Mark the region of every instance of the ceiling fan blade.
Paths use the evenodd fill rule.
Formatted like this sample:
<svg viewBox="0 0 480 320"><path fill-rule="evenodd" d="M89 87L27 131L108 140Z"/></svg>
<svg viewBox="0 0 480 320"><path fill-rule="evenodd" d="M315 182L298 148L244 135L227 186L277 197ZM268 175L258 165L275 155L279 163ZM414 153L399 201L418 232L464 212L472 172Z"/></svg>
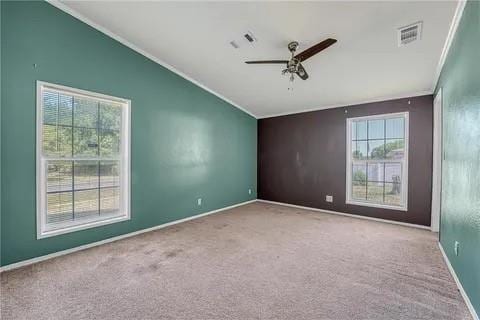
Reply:
<svg viewBox="0 0 480 320"><path fill-rule="evenodd" d="M245 61L246 64L284 64L288 63L288 60L266 60L262 61Z"/></svg>
<svg viewBox="0 0 480 320"><path fill-rule="evenodd" d="M337 40L335 39L329 38L311 47L296 55L295 58L298 59L303 62L304 61L309 58L325 49L337 42Z"/></svg>
<svg viewBox="0 0 480 320"><path fill-rule="evenodd" d="M307 80L309 77L306 71L302 65L300 64L299 63L296 74L303 80Z"/></svg>

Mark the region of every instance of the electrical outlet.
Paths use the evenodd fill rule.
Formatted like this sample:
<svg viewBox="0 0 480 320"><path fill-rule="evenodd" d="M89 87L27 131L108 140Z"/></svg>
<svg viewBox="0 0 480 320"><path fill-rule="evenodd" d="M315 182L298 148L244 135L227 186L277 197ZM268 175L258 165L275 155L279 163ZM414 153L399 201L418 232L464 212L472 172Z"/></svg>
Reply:
<svg viewBox="0 0 480 320"><path fill-rule="evenodd" d="M455 241L454 246L454 251L456 256L460 255L459 254L459 251L460 243L457 241Z"/></svg>
<svg viewBox="0 0 480 320"><path fill-rule="evenodd" d="M201 206L202 204L202 198L198 198L197 201L198 206Z"/></svg>
<svg viewBox="0 0 480 320"><path fill-rule="evenodd" d="M251 194L252 194L252 189L248 189L248 193Z"/></svg>
<svg viewBox="0 0 480 320"><path fill-rule="evenodd" d="M325 200L327 201L325 202L331 202L329 203L333 202L333 196L329 195L327 195Z"/></svg>

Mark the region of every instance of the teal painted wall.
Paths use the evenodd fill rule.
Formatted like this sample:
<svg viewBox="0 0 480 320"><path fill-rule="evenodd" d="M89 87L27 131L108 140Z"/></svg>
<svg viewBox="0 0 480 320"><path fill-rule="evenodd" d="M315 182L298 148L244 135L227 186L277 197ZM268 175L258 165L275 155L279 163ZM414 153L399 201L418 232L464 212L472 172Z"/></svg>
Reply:
<svg viewBox="0 0 480 320"><path fill-rule="evenodd" d="M150 227L256 198L257 123L256 119L81 22L44 2L2 2L1 7L2 82L1 147L2 197L1 210L1 265L8 264ZM35 80L41 80L130 99L132 103L131 144L132 220L44 239L36 241L35 182ZM199 208L196 203L198 197L203 197L203 205ZM248 195L249 187L254 191Z"/></svg>
<svg viewBox="0 0 480 320"><path fill-rule="evenodd" d="M442 200L440 240L453 267L478 314L480 314L480 2L474 1L468 1L466 6L443 69L437 88L442 88L443 98L443 143L444 155L442 179ZM454 254L454 241L460 241L459 257Z"/></svg>

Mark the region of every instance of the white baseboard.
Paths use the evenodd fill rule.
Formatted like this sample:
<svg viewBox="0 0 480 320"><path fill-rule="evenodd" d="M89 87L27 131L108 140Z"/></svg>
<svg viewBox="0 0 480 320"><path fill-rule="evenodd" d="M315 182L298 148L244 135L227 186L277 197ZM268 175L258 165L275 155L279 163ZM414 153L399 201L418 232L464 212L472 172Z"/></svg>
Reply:
<svg viewBox="0 0 480 320"><path fill-rule="evenodd" d="M56 252L42 256L14 263L0 267L0 273L36 263L57 257L65 255L90 248L108 243L127 238L144 233L160 229L177 224L199 218L216 213L251 203L256 201L256 199L252 200L225 207L211 211L200 214L177 220L156 226L150 228L144 229L129 233L114 237L80 246Z"/></svg>
<svg viewBox="0 0 480 320"><path fill-rule="evenodd" d="M308 210L321 212L325 213L338 215L362 219L375 221L404 226L422 229L431 230L431 228L427 226L420 225L401 222L396 221L377 218L358 215L340 212L310 207L296 205L285 203L266 200L261 199L257 199L257 201L261 202L274 204L291 207Z"/></svg>
<svg viewBox="0 0 480 320"><path fill-rule="evenodd" d="M454 270L440 242L438 244L443 257L448 268L466 304L474 320L480 320L478 315L475 310L471 302Z"/></svg>

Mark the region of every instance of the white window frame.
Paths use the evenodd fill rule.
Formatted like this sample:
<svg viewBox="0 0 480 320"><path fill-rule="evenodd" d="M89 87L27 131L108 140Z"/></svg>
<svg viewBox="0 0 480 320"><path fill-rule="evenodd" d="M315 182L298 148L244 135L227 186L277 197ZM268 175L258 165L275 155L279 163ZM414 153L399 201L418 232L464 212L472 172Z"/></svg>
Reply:
<svg viewBox="0 0 480 320"><path fill-rule="evenodd" d="M363 206L387 209L403 211L408 211L408 184L409 134L409 112L401 112L399 113L392 113L368 116L349 118L346 119L346 204ZM382 204L377 203L366 200L357 200L352 198L352 161L353 163L352 154L352 122L356 121L371 120L380 120L392 118L397 118L402 117L405 119L404 124L404 143L405 147L403 160L361 160L358 162L369 162L376 163L380 162L384 163L393 162L402 162L401 206Z"/></svg>
<svg viewBox="0 0 480 320"><path fill-rule="evenodd" d="M94 92L69 87L37 80L36 85L37 89L36 106L36 136L36 182L37 198L36 200L37 212L36 222L37 226L37 239L40 239L95 227L129 220L131 219L130 200L130 123L131 101L126 99L111 96ZM122 105L122 123L120 132L121 136L120 155L120 210L121 214L100 220L94 220L90 221L87 219L82 223L75 224L68 222L55 224L55 228L48 227L46 221L47 204L46 202L47 180L47 160L57 160L57 157L43 156L43 90L52 90L74 96L94 99L98 101L112 102ZM108 160L108 159L100 157L82 158L80 160ZM58 157L58 160L74 160L77 158L71 157Z"/></svg>

